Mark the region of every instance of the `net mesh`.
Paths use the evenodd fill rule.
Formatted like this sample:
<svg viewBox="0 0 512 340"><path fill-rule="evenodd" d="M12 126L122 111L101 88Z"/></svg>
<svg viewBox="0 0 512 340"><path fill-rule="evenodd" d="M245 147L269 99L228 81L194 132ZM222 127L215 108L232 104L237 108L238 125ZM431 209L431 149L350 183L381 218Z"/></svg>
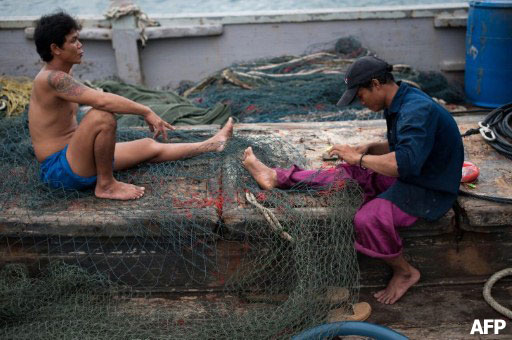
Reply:
<svg viewBox="0 0 512 340"><path fill-rule="evenodd" d="M343 76L356 57L375 54L362 46L353 36L337 40L334 50L314 53L299 57L291 56L264 59L233 65L216 73L191 87L183 85L178 91L191 98L200 106L209 107L219 102L229 104L232 114L242 122L250 123L271 122L338 121L360 119L364 120L382 118L382 114L373 112L361 106L357 101L349 107L341 109L335 105L346 88ZM442 73L433 71L421 71L406 65L396 64L392 70L396 81L406 81L418 87L431 96L449 103L461 103L464 99L463 92L456 86L449 83Z"/></svg>
<svg viewBox="0 0 512 340"><path fill-rule="evenodd" d="M1 170L0 188L0 243L2 251L0 258L0 337L4 339L52 339L61 338L100 339L197 339L288 338L307 328L326 322L330 310L339 309L351 315L350 306L358 299L358 269L353 243L352 219L362 200L361 191L355 183L338 181L327 187L313 188L301 185L286 191L278 190L262 191L240 162L243 152L250 145L263 162L271 166L308 165L299 152L276 135L257 136L241 133L234 136L221 152L206 153L187 160L146 165L114 174L120 180L146 186L146 194L142 200L122 202L96 199L92 191L75 191L52 189L41 183L28 132L27 116L0 120ZM203 140L213 134L212 129L175 131L171 142L191 142ZM118 141L147 137L146 129L127 128L118 130ZM257 203L270 211L278 221L278 227L269 224L261 211L247 201L247 193L254 195ZM291 237L283 239L283 232Z"/></svg>
<svg viewBox="0 0 512 340"><path fill-rule="evenodd" d="M289 190L262 191L242 165L242 153L250 145L260 160L271 167L287 167L294 164L307 168L309 164L300 151L269 130L253 134L241 131L231 138L222 152L208 153L186 160L144 165L114 174L118 180L145 186L145 198L136 201L116 202L96 199L93 192L51 189L40 182L37 162L31 145L26 114L0 120L0 255L0 339L52 339L67 338L94 339L274 339L289 338L307 328L327 322L332 311L350 315L352 304L358 300L358 269L353 242L353 216L363 200L360 188L354 182L338 180L325 187L312 188L302 183ZM177 89L199 106L210 107L219 102L230 105L233 115L243 122L320 121L379 118L380 114L373 113L356 105L340 111L335 105L344 89L343 75L353 58L371 53L353 38L337 41L334 51L314 53L303 57L282 57L235 65L197 83ZM425 92L450 102L462 100L460 94L440 74L420 72L404 65L395 65L395 78L417 83ZM171 142L196 142L211 137L213 129L198 129L173 131ZM145 128L118 128L117 141L127 141L149 136ZM13 87L3 87L3 100L13 93Z"/></svg>

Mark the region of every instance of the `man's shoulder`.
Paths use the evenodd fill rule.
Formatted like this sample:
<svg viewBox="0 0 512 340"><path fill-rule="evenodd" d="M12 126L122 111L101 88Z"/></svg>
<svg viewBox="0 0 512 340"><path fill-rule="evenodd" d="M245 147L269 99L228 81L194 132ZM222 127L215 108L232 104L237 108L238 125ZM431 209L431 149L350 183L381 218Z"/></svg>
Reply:
<svg viewBox="0 0 512 340"><path fill-rule="evenodd" d="M43 69L38 73L34 79L34 84L41 86L48 86L54 89L56 85L63 80L73 80L72 76L64 71L56 70L49 70Z"/></svg>
<svg viewBox="0 0 512 340"><path fill-rule="evenodd" d="M411 88L404 96L401 108L401 113L427 113L431 111L434 104L434 102L432 98L420 90L413 88Z"/></svg>

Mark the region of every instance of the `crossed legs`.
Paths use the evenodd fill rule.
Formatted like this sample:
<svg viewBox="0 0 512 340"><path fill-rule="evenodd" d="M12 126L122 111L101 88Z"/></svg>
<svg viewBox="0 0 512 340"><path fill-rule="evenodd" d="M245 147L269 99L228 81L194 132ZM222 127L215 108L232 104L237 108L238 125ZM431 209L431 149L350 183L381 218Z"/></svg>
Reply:
<svg viewBox="0 0 512 340"><path fill-rule="evenodd" d="M116 122L113 113L92 109L85 116L70 140L66 156L72 170L76 174L85 177L97 175L95 195L100 198L124 200L135 199L143 197L145 188L130 184L117 181L113 176L113 170L123 170L144 162L160 162L171 161L195 156L207 152L222 151L225 143L231 136L233 128L233 122L231 118L219 132L208 140L196 143L159 143L149 138L121 143L115 143Z"/></svg>

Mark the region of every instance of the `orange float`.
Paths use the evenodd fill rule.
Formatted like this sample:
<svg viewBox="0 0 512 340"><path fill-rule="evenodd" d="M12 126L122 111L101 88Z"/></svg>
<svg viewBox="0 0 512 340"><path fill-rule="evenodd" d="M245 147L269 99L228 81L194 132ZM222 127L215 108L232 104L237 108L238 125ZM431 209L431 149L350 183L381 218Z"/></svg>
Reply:
<svg viewBox="0 0 512 340"><path fill-rule="evenodd" d="M461 182L466 183L475 181L478 177L480 172L478 167L472 163L467 161L464 161L462 169L462 177Z"/></svg>

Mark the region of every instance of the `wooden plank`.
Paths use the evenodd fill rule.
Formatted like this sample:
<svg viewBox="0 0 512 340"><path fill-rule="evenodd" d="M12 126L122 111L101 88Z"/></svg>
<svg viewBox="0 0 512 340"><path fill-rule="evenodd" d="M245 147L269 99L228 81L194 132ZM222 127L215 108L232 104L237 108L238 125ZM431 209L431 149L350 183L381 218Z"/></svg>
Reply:
<svg viewBox="0 0 512 340"><path fill-rule="evenodd" d="M309 168L315 169L335 166L336 161L323 161L322 155L327 147L336 143L340 143L356 145L373 141L385 140L386 127L384 120L369 120L365 121L286 123L248 124L237 124L236 129L236 135L250 137L258 139L273 137L281 138L297 149L302 157L306 159ZM496 152L478 135L464 138L465 152L465 158L475 163L482 171L473 193L484 195L494 195L502 197L512 197L512 168L510 161ZM473 198L461 197L459 201L464 211L464 218L461 227L468 230L496 230L495 227L508 227L512 218L512 205L492 203ZM238 197L236 203L228 204L224 211L223 220L227 227L236 230L242 221L262 222L263 220L251 207L247 207L244 197ZM432 224L421 220L403 234L407 236L447 233L453 231L453 211L450 210L442 219ZM476 115L456 117L461 133L475 127L485 117ZM230 186L228 177L224 179L225 191ZM465 190L469 189L465 186L461 186Z"/></svg>
<svg viewBox="0 0 512 340"><path fill-rule="evenodd" d="M246 275L253 277L256 270L255 256L264 257L269 250L244 241L240 242L225 241L213 232L207 237L198 237L190 232L178 231L174 234L156 237L113 237L109 238L89 237L19 237L0 237L0 268L11 263L24 264L32 275L36 275L50 263L61 262L79 266L94 273L102 273L115 282L143 291L160 292L189 292L193 290L222 290L227 282L242 278Z"/></svg>
<svg viewBox="0 0 512 340"><path fill-rule="evenodd" d="M159 236L121 237L102 238L98 237L33 236L15 237L0 237L0 268L9 263L25 263L35 274L50 261L61 261L104 273L140 289L186 291L190 289L223 289L225 282L250 272L256 268L254 258L268 256L268 249L264 247L265 237L260 245L256 234L251 231L251 239L226 235L219 236L211 231L207 240L206 233L201 237L195 237L194 233L183 230ZM483 233L465 232L459 241L455 233L424 237L404 237L404 254L411 263L422 271L421 284L437 284L455 282L481 282L494 272L512 266L512 232L494 233ZM359 255L362 286L377 286L385 284L389 278L389 269L379 260ZM261 225L262 234L270 231L266 225ZM278 235L269 235L278 239Z"/></svg>
<svg viewBox="0 0 512 340"><path fill-rule="evenodd" d="M412 265L418 268L422 273L421 284L429 285L456 282L482 282L496 271L512 266L512 259L510 255L512 251L512 233L506 232L485 233L465 232L461 235L461 240L455 233L425 237L412 237L404 238L404 255ZM380 260L360 255L358 259L361 273L361 286L385 285L389 279L391 274L390 269ZM405 235L400 231L401 236Z"/></svg>
<svg viewBox="0 0 512 340"><path fill-rule="evenodd" d="M362 289L360 293L360 301L365 301L371 304L373 311L367 322L387 326L403 334L411 339L426 339L431 340L446 339L455 340L478 339L512 339L512 327L508 326L497 335L490 331L490 336L478 335L469 335L475 319L479 319L482 323L484 319L506 319L500 314L493 310L482 298L482 284L473 284L471 285L440 285L429 287L413 287L398 303L391 305L385 305L377 302L373 296L376 289ZM503 305L512 299L512 291L508 282L498 282L493 292L493 297ZM511 323L507 319L507 324Z"/></svg>
<svg viewBox="0 0 512 340"><path fill-rule="evenodd" d="M497 335L491 334L487 336L469 335L475 319L479 319L482 323L484 319L505 319L482 300L482 284L472 284L470 285L442 285L430 287L413 287L398 303L391 305L380 304L373 298L374 288L362 288L359 294L359 301L364 301L370 303L372 312L367 322L388 327L412 339L436 340L441 339L459 340L472 339L490 339L503 340L512 338L512 327L508 326ZM232 312L238 315L246 315L254 310L268 309L270 314L275 311L276 303L248 303L240 299L236 295L219 292L211 292L204 294L196 294L192 292L187 295L182 294L171 298L162 296L158 297L142 297L120 298L118 308L120 312L129 315L139 315L143 317L150 315L158 315L162 311L179 325L192 325L199 320L206 320L211 316L224 315L227 323ZM512 299L512 291L506 282L498 283L493 291L493 296L503 304ZM349 336L342 339L361 339L361 337L353 337ZM163 327L168 327L167 323L162 323Z"/></svg>
<svg viewBox="0 0 512 340"><path fill-rule="evenodd" d="M220 220L220 170L213 172L209 171L208 176L203 176L208 166L208 158L196 157L176 166L188 167L184 170L178 169L169 174L170 169L164 169L161 176L152 167L158 167L163 165L142 166L132 170L123 171L122 176L135 177L135 183L146 187L145 195L142 199L130 201L103 200L95 198L92 193L77 195L73 193L51 196L45 203L31 203L33 192L24 193L2 193L2 207L0 211L0 236L29 237L45 236L94 237L135 237L139 236L156 237L168 234L171 227L180 228L194 228L198 235L203 227L206 235L216 228ZM171 143L184 142L184 137L178 132L185 132L203 140L219 130L219 125L195 126L179 127L175 133L170 133ZM24 169L15 169L8 180L15 178L25 179ZM145 132L148 128L139 128ZM183 176L176 171L183 171Z"/></svg>
<svg viewBox="0 0 512 340"><path fill-rule="evenodd" d="M149 186L144 197L138 200L126 201L101 200L92 196L61 201L57 200L38 210L33 210L14 201L8 201L0 216L0 235L34 236L34 235L82 236L111 237L144 235L149 236L155 236L166 233L165 229L172 223L178 226L191 226L198 225L213 228L220 221L215 203L216 197L211 194L208 182L182 178L162 184L164 188L159 188L159 195L155 195Z"/></svg>

